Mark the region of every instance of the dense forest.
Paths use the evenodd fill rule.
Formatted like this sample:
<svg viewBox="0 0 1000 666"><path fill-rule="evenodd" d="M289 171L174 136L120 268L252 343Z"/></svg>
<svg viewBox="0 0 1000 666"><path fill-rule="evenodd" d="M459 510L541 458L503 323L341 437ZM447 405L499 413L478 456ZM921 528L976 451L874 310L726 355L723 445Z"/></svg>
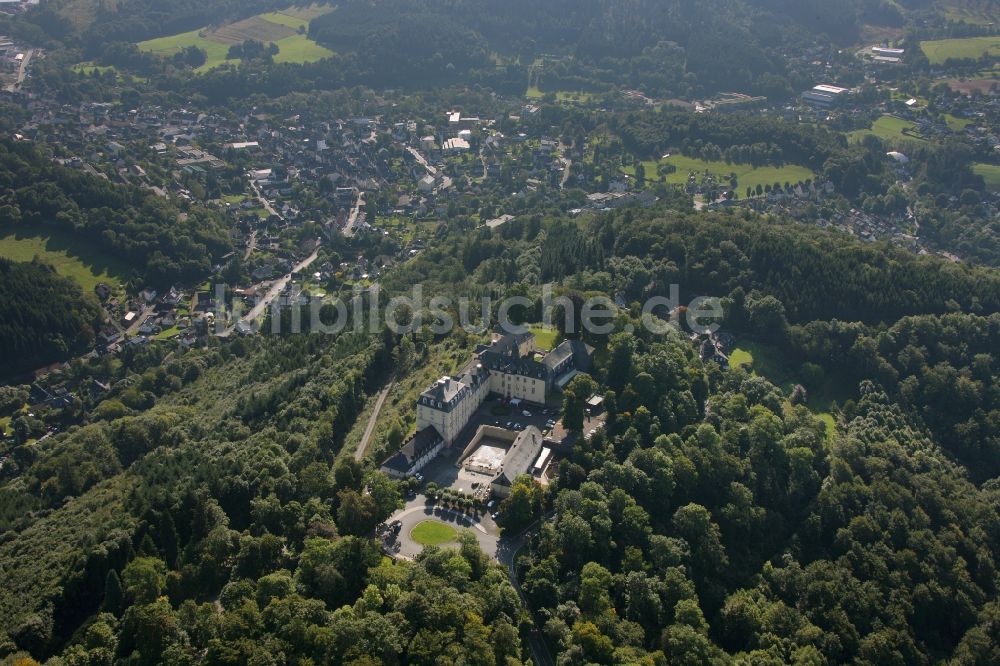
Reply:
<svg viewBox="0 0 1000 666"><path fill-rule="evenodd" d="M151 191L131 186L116 185L107 180L59 164L41 153L40 149L31 144L0 141L0 228L9 231L29 229L34 233L42 232L47 224L82 236L133 266L142 279L160 289L181 280L190 281L207 275L214 261L233 250L223 218L217 213L195 206L183 212Z"/></svg>
<svg viewBox="0 0 1000 666"><path fill-rule="evenodd" d="M420 371L412 357L448 368L468 353L426 330L401 336L264 336L169 354L157 345L124 357L77 360L66 373L74 382L107 381L114 388L44 417L66 430L39 443L20 436L0 475L0 655L58 656L66 663L157 663L516 664L528 661L527 639L540 636L560 664L897 663L993 663L997 657L997 460L1000 290L997 273L890 250L813 229L734 215L625 210L573 219L523 219L495 231L447 228L439 242L386 277L386 296L424 279L440 293L537 293L549 281L565 295L618 294L629 304L678 281L687 294L723 295L726 331L777 348L809 378L837 375L853 395L823 421L812 412L802 390L789 393L756 374L703 361L684 333L657 335L639 325L637 306L623 308L610 335L583 335L599 351L594 380L581 375L566 388L567 422L576 424L584 395L602 390L608 411L607 427L574 447L547 489L523 477L500 507L512 534L542 515L546 519L514 566L529 606L522 606L506 574L464 536L457 549L429 548L413 563L384 560L370 530L398 507L406 487L355 461L343 443L388 375ZM25 399L16 390L1 394L0 408Z"/></svg>
<svg viewBox="0 0 1000 666"><path fill-rule="evenodd" d="M869 17L862 9L878 2L839 3L835 9L827 3L796 3L797 12L779 3L727 2L716 1L696 3L637 0L624 5L606 0L490 3L482 0L463 0L459 2L386 0L376 3L360 1L340 3L338 11L313 21L309 34L339 53L356 52L362 67L376 65L375 79L389 85L414 84L413 76L452 76L483 68L488 53L498 53L524 65L547 53L573 58L546 71L539 81L543 89L592 90L627 85L641 88L654 95L679 96L734 89L755 91L780 97L790 94L778 49L824 34L835 41L853 41L862 21ZM406 64L401 71L393 67L397 60ZM900 23L899 15L888 20Z"/></svg>
<svg viewBox="0 0 1000 666"><path fill-rule="evenodd" d="M75 282L57 275L52 267L38 262L11 262L0 258L0 366L5 376L32 369L54 360L63 360L72 353L84 351L94 344L95 327L100 323L100 310L93 294L83 294Z"/></svg>
<svg viewBox="0 0 1000 666"><path fill-rule="evenodd" d="M338 54L318 64L271 66L246 79L256 90L265 87L272 96L285 85L285 91L357 85L414 88L448 84L484 85L503 93L522 94L529 79L544 91L569 90L602 92L622 88L638 88L653 96L686 98L734 89L785 100L811 81L786 66L784 52L818 44L830 46L855 43L864 24L901 27L903 19L898 5L882 0L847 0L838 3L731 0L702 2L634 0L626 4L605 0L494 3L481 0L352 0L338 3L336 11L311 21L309 35ZM273 0L192 2L179 0L167 3L137 0L93 6L86 0L59 0L43 4L11 22L9 29L33 42L61 43L81 50L85 57L137 70L155 68L154 59L137 53L130 63L114 57L135 42L238 19L287 4ZM217 86L206 84L206 92L240 91L227 85L225 76L217 72L203 79L217 81Z"/></svg>

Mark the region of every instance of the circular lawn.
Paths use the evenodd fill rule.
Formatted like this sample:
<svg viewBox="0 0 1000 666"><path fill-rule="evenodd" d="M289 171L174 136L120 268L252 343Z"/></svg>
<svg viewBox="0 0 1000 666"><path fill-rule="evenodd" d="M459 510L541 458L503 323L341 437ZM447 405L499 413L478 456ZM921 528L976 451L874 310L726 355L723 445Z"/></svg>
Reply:
<svg viewBox="0 0 1000 666"><path fill-rule="evenodd" d="M457 533L455 529L448 525L436 520L425 520L416 525L410 532L410 536L413 541L424 546L438 545L455 541L457 537Z"/></svg>

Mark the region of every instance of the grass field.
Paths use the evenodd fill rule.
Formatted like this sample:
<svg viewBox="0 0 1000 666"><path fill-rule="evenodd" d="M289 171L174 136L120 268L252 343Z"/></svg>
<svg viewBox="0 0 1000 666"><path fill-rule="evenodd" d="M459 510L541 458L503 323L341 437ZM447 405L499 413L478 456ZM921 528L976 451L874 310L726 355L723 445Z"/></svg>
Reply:
<svg viewBox="0 0 1000 666"><path fill-rule="evenodd" d="M280 63L304 63L316 61L331 56L333 52L313 42L306 35L297 33L300 26L308 26L309 20L333 10L334 8L311 6L263 14L213 29L206 28L141 42L137 45L141 50L165 57L172 55L187 47L194 46L205 50L207 57L205 64L198 68L197 72L203 73L227 63L226 57L230 46L251 39L266 43L274 42L280 50L273 60Z"/></svg>
<svg viewBox="0 0 1000 666"><path fill-rule="evenodd" d="M786 397L785 404L786 409L792 408L787 398L796 382L784 359L773 348L747 341L740 341L730 355L730 366L749 369L753 374L763 376L780 388ZM828 379L819 391L809 391L808 405L815 415L825 423L828 440L833 438L836 432L836 422L834 416L828 411L831 401L831 391L840 392L840 387L834 387Z"/></svg>
<svg viewBox="0 0 1000 666"><path fill-rule="evenodd" d="M870 129L864 130L858 130L848 133L848 140L853 143L861 141L864 136L873 135L886 141L895 142L909 141L914 142L924 142L925 139L912 135L903 132L913 127L912 123L895 116L884 115L875 121Z"/></svg>
<svg viewBox="0 0 1000 666"><path fill-rule="evenodd" d="M978 163L973 165L973 171L978 175L982 176L987 187L992 190L1000 190L1000 166L988 164Z"/></svg>
<svg viewBox="0 0 1000 666"><path fill-rule="evenodd" d="M557 101L563 101L585 103L589 103L595 97L594 93L578 91L557 91L554 93ZM533 99L540 99L550 93L540 90L536 85L532 85L527 88L526 97Z"/></svg>
<svg viewBox="0 0 1000 666"><path fill-rule="evenodd" d="M60 231L53 231L45 235L34 233L8 233L0 237L0 256L17 261L30 261L36 256L47 263L53 265L59 274L75 280L86 292L91 293L100 281L118 288L130 269L125 263L84 242L77 238Z"/></svg>
<svg viewBox="0 0 1000 666"><path fill-rule="evenodd" d="M944 114L945 120L950 129L954 131L960 131L964 129L974 121L968 120L970 119L959 118L950 114Z"/></svg>
<svg viewBox="0 0 1000 666"><path fill-rule="evenodd" d="M299 7L291 7L284 10L258 15L263 19L276 24L284 25L297 31L301 27L308 29L309 22L313 19L331 12L335 10L336 6L322 6L314 4L309 6Z"/></svg>
<svg viewBox="0 0 1000 666"><path fill-rule="evenodd" d="M450 526L436 520L425 520L417 525L411 530L410 537L416 542L424 546L439 545L455 541L457 537L457 531Z"/></svg>
<svg viewBox="0 0 1000 666"><path fill-rule="evenodd" d="M203 36L200 29L175 35L146 41L137 44L140 50L164 57L170 56L187 47L195 46L205 50L207 57L205 64L198 68L197 72L206 72L225 63L230 44L210 40Z"/></svg>
<svg viewBox="0 0 1000 666"><path fill-rule="evenodd" d="M708 161L676 154L659 161L643 161L647 181L658 180L657 169L658 164L673 164L677 171L666 175L666 183L683 185L687 183L689 172L703 173L706 169L717 176L726 177L731 173L735 173L737 177L737 189L741 194L747 186L754 188L758 185L772 185L776 182L783 184L786 182L795 183L816 177L809 168L795 165L788 165L781 167L754 167L748 164L731 164L721 161ZM625 171L634 176L634 167L630 167Z"/></svg>
<svg viewBox="0 0 1000 666"><path fill-rule="evenodd" d="M11 416L8 416L0 418L0 434L7 435L11 419Z"/></svg>
<svg viewBox="0 0 1000 666"><path fill-rule="evenodd" d="M951 58L962 59L979 59L985 52L991 56L1000 56L1000 36L988 36L926 41L921 42L921 48L931 64L940 64Z"/></svg>
<svg viewBox="0 0 1000 666"><path fill-rule="evenodd" d="M747 340L740 340L730 354L730 366L747 368L752 372L766 378L780 388L786 397L790 394L794 385L801 382L799 378L800 370L789 363L776 348ZM834 400L842 403L853 395L849 383L841 377L828 374L819 387L808 387L808 405L816 415L828 423L828 433L834 433L834 417L828 412Z"/></svg>
<svg viewBox="0 0 1000 666"><path fill-rule="evenodd" d="M290 63L299 64L318 61L333 55L333 52L314 42L304 35L296 34L277 41L280 51L274 58L275 63Z"/></svg>
<svg viewBox="0 0 1000 666"><path fill-rule="evenodd" d="M554 348L559 335L558 331L539 326L530 328L531 333L535 335L535 343L537 348L545 350L550 350Z"/></svg>

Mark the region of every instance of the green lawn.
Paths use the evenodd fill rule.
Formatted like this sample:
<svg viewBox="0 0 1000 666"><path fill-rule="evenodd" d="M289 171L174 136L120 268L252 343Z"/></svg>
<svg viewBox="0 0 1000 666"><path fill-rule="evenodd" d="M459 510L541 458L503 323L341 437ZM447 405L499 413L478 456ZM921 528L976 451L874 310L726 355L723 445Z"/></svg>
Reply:
<svg viewBox="0 0 1000 666"><path fill-rule="evenodd" d="M870 129L864 130L858 130L848 133L848 141L852 142L859 142L865 135L874 135L886 141L893 142L909 141L914 142L925 142L924 138L905 133L905 130L913 128L912 122L890 115L884 115L875 121Z"/></svg>
<svg viewBox="0 0 1000 666"><path fill-rule="evenodd" d="M556 346L559 334L557 330L537 326L535 327L530 327L530 331L535 337L535 343L537 348L545 350L551 350Z"/></svg>
<svg viewBox="0 0 1000 666"><path fill-rule="evenodd" d="M965 59L979 59L985 52L992 56L1000 56L1000 36L987 36L927 41L920 42L921 47L931 64L941 64L950 58Z"/></svg>
<svg viewBox="0 0 1000 666"><path fill-rule="evenodd" d="M53 265L59 274L75 280L89 294L99 282L104 282L114 287L120 287L122 281L129 272L129 268L125 263L80 239L60 230L53 230L45 235L35 233L9 232L0 237L0 256L16 261L29 262L36 256L47 263Z"/></svg>
<svg viewBox="0 0 1000 666"><path fill-rule="evenodd" d="M735 348L729 356L730 366L735 368L752 367L754 359L752 354L747 350L740 348Z"/></svg>
<svg viewBox="0 0 1000 666"><path fill-rule="evenodd" d="M987 187L992 190L1000 190L1000 166L980 163L973 164L973 171L978 175L982 176Z"/></svg>
<svg viewBox="0 0 1000 666"><path fill-rule="evenodd" d="M12 418L11 416L8 416L0 418L0 434L6 435Z"/></svg>
<svg viewBox="0 0 1000 666"><path fill-rule="evenodd" d="M158 334L154 336L154 340L168 340L174 337L180 333L180 329L176 327L170 327L172 328L165 329Z"/></svg>
<svg viewBox="0 0 1000 666"><path fill-rule="evenodd" d="M439 545L455 541L457 537L457 531L450 526L436 520L425 520L417 525L411 530L410 537L416 542L424 546Z"/></svg>
<svg viewBox="0 0 1000 666"><path fill-rule="evenodd" d="M707 170L719 177L728 178L729 174L736 173L738 194L744 192L746 187L756 188L758 184L762 186L788 182L793 183L814 178L815 174L808 168L795 165L788 165L781 167L754 167L748 164L731 164L721 161L708 161L678 154L674 154L660 161L643 161L647 182L658 181L657 168L658 164L671 164L676 167L676 171L666 175L666 183L686 185L690 171L701 173ZM628 167L626 172L634 176L634 167Z"/></svg>
<svg viewBox="0 0 1000 666"><path fill-rule="evenodd" d="M970 119L959 118L950 114L945 114L945 120L950 129L957 132L963 130L974 121L968 120Z"/></svg>

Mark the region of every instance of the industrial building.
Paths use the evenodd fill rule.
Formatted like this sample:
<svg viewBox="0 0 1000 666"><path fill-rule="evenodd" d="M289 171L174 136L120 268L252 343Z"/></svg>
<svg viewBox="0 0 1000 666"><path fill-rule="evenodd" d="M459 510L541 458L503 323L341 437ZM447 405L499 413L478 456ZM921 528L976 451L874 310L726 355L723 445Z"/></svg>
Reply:
<svg viewBox="0 0 1000 666"><path fill-rule="evenodd" d="M826 107L832 106L841 100L849 91L848 89L836 86L825 84L815 85L811 90L802 93L801 98L805 103L813 106Z"/></svg>

